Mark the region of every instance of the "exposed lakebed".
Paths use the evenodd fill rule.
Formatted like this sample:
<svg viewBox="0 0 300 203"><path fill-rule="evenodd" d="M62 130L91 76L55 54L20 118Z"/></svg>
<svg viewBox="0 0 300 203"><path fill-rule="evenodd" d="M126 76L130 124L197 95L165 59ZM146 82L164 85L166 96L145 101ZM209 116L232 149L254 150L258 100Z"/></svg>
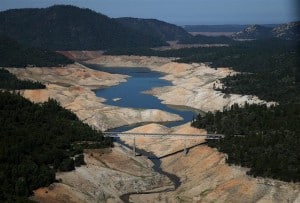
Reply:
<svg viewBox="0 0 300 203"><path fill-rule="evenodd" d="M191 121L193 117L199 113L198 111L192 109L174 106L171 107L161 103L161 100L151 95L143 93L144 92L151 89L156 87L171 86L171 82L160 78L165 75L161 74L163 73L153 71L147 68L142 68L133 67L135 68L113 67L104 67L99 65L91 64L84 64L84 65L94 69L110 73L115 74L129 75L130 77L126 80L128 81L115 86L102 89L95 90L96 95L99 97L105 98L106 100L105 104L114 106L134 108L147 109L159 109L168 112L176 114L182 117L184 119L180 121L164 123L164 126L171 127L183 124ZM137 126L138 125L132 126L124 126L113 130L117 131L125 131Z"/></svg>

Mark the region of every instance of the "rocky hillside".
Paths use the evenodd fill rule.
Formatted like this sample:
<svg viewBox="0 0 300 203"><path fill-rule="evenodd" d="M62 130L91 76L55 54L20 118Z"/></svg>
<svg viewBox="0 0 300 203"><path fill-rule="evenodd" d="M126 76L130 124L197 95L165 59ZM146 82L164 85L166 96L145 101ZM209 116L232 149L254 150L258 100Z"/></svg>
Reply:
<svg viewBox="0 0 300 203"><path fill-rule="evenodd" d="M168 23L154 19L146 19L132 18L126 17L124 18L117 18L116 20L122 24L123 25L130 28L144 33L149 35L154 36L163 40L168 41L181 40L190 38L191 36L189 33L182 28L173 24Z"/></svg>
<svg viewBox="0 0 300 203"><path fill-rule="evenodd" d="M122 25L115 20L101 14L88 9L83 9L73 6L59 5L41 9L16 9L0 12L0 33L2 33L25 44L36 47L41 47L53 50L98 50L123 46L124 47L151 47L165 45L166 43L159 38L136 31Z"/></svg>
<svg viewBox="0 0 300 203"><path fill-rule="evenodd" d="M272 37L271 30L273 29L271 28L258 25L252 25L246 28L242 31L238 32L234 34L233 33L233 38L238 39L263 39Z"/></svg>
<svg viewBox="0 0 300 203"><path fill-rule="evenodd" d="M298 22L293 22L285 24L283 24L277 27L275 27L272 31L273 36L280 38L291 40L295 39L299 39L300 37L300 21L296 21Z"/></svg>
<svg viewBox="0 0 300 203"><path fill-rule="evenodd" d="M242 31L236 33L232 35L233 38L238 39L259 39L274 38L278 38L288 40L295 40L299 39L300 34L300 21L296 21L298 22L293 22L280 25L273 28L259 25L252 25L246 28Z"/></svg>

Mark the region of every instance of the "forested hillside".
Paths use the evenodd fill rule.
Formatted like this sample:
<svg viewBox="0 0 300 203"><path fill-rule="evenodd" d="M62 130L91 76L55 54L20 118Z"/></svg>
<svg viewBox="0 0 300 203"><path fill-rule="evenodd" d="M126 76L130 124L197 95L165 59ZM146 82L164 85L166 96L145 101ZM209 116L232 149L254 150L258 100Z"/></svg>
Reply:
<svg viewBox="0 0 300 203"><path fill-rule="evenodd" d="M43 9L16 9L0 12L0 33L4 34L22 43L35 47L39 47L57 51L58 50L100 50L115 47L151 47L165 45L167 44L159 38L139 32L123 26L115 20L101 14L88 9L82 9L72 6L59 5Z"/></svg>
<svg viewBox="0 0 300 203"><path fill-rule="evenodd" d="M147 19L133 18L126 17L122 18L117 18L116 20L123 25L130 28L148 35L154 36L163 40L166 41L183 40L191 38L192 36L182 28L178 26L168 23L154 19Z"/></svg>
<svg viewBox="0 0 300 203"><path fill-rule="evenodd" d="M73 63L73 61L58 53L50 51L44 49L32 48L21 44L12 39L2 35L0 35L0 67L20 67L33 66L46 67L63 66L68 64Z"/></svg>
<svg viewBox="0 0 300 203"><path fill-rule="evenodd" d="M55 181L55 171L66 171L73 170L74 166L78 166L84 163L82 153L84 148L97 148L110 147L112 144L110 138L104 138L101 133L97 132L87 125L78 120L75 114L59 106L57 102L51 99L47 102L42 104L34 104L19 95L6 92L0 92L0 176L0 202L24 202L26 197L31 194L32 190L36 189L43 186L46 186Z"/></svg>
<svg viewBox="0 0 300 203"><path fill-rule="evenodd" d="M41 89L45 88L45 85L37 81L38 82L35 82L27 80L20 80L14 75L7 70L0 68L0 89L13 90L18 89L16 90L25 89Z"/></svg>
<svg viewBox="0 0 300 203"><path fill-rule="evenodd" d="M228 154L227 162L230 164L236 164L250 168L249 174L256 176L269 177L286 181L300 182L300 124L300 104L272 106L268 108L264 105L248 105L243 108L235 105L229 109L222 112L218 111L214 113L209 112L204 116L199 115L191 125L198 128L204 128L211 132L215 132L225 134L225 138L218 142L208 142L211 147L217 147L219 151Z"/></svg>
<svg viewBox="0 0 300 203"><path fill-rule="evenodd" d="M233 47L227 50L226 48L221 51L216 50L207 55L192 56L188 59L181 59L188 61L197 59L197 61L212 61L212 65L216 67L223 66L228 66L243 73L233 76L228 76L220 81L225 85L219 90L227 94L233 93L258 95L262 99L279 102L279 105L268 108L266 106L252 105L247 105L243 108L234 105L230 109L226 109L222 112L218 111L214 113L210 112L204 116L199 115L193 122L192 125L199 128L204 128L211 132L222 133L226 135L225 138L218 142L209 142L209 145L217 148L228 155L227 163L232 164L236 164L250 168L249 175L268 177L288 181L300 182L300 153L299 149L300 139L300 81L299 68L300 70L299 50L296 42L279 41L273 40L271 41L260 41L247 43L240 47Z"/></svg>

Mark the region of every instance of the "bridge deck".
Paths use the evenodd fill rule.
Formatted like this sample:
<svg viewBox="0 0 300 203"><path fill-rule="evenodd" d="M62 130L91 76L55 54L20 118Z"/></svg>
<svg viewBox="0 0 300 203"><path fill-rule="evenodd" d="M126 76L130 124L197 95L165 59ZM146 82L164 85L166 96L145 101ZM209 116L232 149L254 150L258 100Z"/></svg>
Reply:
<svg viewBox="0 0 300 203"><path fill-rule="evenodd" d="M219 139L224 138L224 135L220 134L208 134L204 135L196 134L176 134L150 133L136 133L118 132L103 132L103 135L106 137L133 137L137 138L139 137L158 138L168 138L187 139L203 138L208 139Z"/></svg>

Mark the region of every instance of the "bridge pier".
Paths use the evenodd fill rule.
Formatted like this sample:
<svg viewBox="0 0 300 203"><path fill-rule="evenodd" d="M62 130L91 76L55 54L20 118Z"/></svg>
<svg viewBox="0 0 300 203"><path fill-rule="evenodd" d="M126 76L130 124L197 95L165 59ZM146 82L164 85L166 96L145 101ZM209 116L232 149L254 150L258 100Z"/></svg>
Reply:
<svg viewBox="0 0 300 203"><path fill-rule="evenodd" d="M187 142L185 138L184 141L184 150L183 151L184 155L187 155L188 151L187 153L187 143L185 142Z"/></svg>
<svg viewBox="0 0 300 203"><path fill-rule="evenodd" d="M136 156L136 149L135 136L133 136L133 155Z"/></svg>

